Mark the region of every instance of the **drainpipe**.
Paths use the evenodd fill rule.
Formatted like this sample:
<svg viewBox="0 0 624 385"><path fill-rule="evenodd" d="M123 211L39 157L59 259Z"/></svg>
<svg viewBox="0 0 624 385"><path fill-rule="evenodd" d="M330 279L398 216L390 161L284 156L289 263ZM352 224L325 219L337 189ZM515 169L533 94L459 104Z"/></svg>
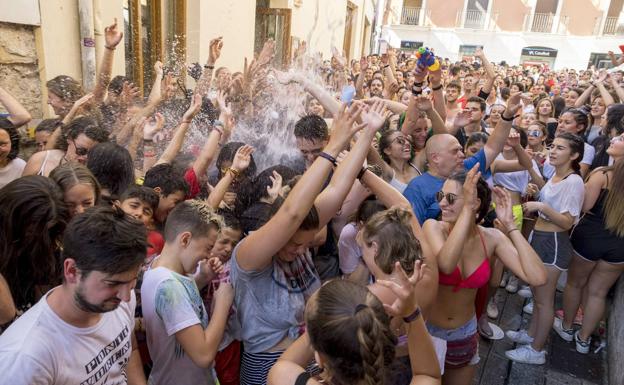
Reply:
<svg viewBox="0 0 624 385"><path fill-rule="evenodd" d="M78 5L80 29L80 38L82 73L83 89L88 92L93 90L95 88L96 72L95 39L94 32L93 5L92 0L78 0Z"/></svg>
<svg viewBox="0 0 624 385"><path fill-rule="evenodd" d="M377 0L373 28L374 33L373 34L374 38L373 39L373 48L370 53L379 53L380 45L380 40L382 36L382 32L383 16L385 7L384 0Z"/></svg>

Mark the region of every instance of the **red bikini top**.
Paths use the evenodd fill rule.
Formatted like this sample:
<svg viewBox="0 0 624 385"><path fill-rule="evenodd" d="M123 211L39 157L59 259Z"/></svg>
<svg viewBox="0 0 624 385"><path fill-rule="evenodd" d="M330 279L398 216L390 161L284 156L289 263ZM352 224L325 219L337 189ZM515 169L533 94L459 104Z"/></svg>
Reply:
<svg viewBox="0 0 624 385"><path fill-rule="evenodd" d="M480 230L478 230L485 256L484 260L471 275L463 279L458 265L451 274L446 274L440 271L439 274L439 285L454 286L453 292L458 291L463 288L476 289L483 287L489 282L491 271L486 245Z"/></svg>

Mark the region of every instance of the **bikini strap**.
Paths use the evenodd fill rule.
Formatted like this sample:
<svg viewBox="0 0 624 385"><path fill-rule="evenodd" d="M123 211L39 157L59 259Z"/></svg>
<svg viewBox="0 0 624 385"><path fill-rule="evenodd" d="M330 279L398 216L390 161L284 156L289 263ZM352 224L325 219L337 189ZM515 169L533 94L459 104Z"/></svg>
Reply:
<svg viewBox="0 0 624 385"><path fill-rule="evenodd" d="M477 225L477 231L479 235L482 245L485 254L485 258L489 260L490 256L489 256L485 241L481 230Z"/></svg>

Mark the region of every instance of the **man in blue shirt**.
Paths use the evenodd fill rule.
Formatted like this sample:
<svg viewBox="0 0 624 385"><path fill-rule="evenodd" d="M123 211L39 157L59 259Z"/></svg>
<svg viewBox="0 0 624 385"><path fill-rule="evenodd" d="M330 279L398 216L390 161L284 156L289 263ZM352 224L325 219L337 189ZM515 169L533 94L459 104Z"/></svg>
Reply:
<svg viewBox="0 0 624 385"><path fill-rule="evenodd" d="M404 196L410 201L414 212L421 225L428 219L437 219L440 213L440 209L435 197L436 192L440 191L445 181L451 174L464 168L469 170L478 162L481 173L485 176L491 164L502 150L510 132L514 116L521 107L520 102L520 92L508 99L508 106L501 120L483 148L476 154L469 158L465 158L462 147L457 139L449 134L435 135L428 140L425 148L427 160L429 167L428 171L422 175L413 179L404 192Z"/></svg>

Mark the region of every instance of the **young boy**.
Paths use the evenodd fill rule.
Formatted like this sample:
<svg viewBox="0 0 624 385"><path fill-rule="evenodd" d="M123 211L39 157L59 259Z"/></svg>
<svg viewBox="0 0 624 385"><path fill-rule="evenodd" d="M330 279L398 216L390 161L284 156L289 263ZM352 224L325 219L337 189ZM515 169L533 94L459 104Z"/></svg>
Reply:
<svg viewBox="0 0 624 385"><path fill-rule="evenodd" d="M154 213L155 224L159 227L163 227L168 215L174 208L178 204L184 200L187 194L189 188L184 176L176 172L171 164L166 163L159 164L149 169L146 174L144 179L143 186L151 188L158 194L159 198L158 206Z"/></svg>
<svg viewBox="0 0 624 385"><path fill-rule="evenodd" d="M211 253L211 258L218 258L223 264L223 271L211 282L201 282L196 279L197 284L200 288L205 307L210 311L214 299L215 293L223 282L230 283L230 260L232 251L242 237L243 232L241 224L236 217L227 212L223 212L224 227L222 227ZM237 320L235 315L234 308L230 312L225 332L217 353L215 359L215 369L220 385L238 385L240 382L240 362L241 356L240 325Z"/></svg>
<svg viewBox="0 0 624 385"><path fill-rule="evenodd" d="M115 202L125 213L144 223L148 231L148 244L147 257L149 262L153 256L159 254L164 246L164 239L160 233L154 230L154 216L159 204L159 196L152 188L135 185L131 185L122 194L119 200Z"/></svg>
<svg viewBox="0 0 624 385"><path fill-rule="evenodd" d="M214 384L210 368L213 362L224 332L233 298L233 290L230 283L221 283L215 295L214 308L210 322L195 281L187 276L195 272L200 261L209 259L219 231L223 226L221 217L216 214L208 204L195 200L189 200L178 204L168 216L164 232L165 244L161 254L154 261L150 269L146 271L141 289L143 306L143 312L149 351L154 364L149 380L150 384ZM204 277L205 281L210 281L216 276L208 265L208 277Z"/></svg>

